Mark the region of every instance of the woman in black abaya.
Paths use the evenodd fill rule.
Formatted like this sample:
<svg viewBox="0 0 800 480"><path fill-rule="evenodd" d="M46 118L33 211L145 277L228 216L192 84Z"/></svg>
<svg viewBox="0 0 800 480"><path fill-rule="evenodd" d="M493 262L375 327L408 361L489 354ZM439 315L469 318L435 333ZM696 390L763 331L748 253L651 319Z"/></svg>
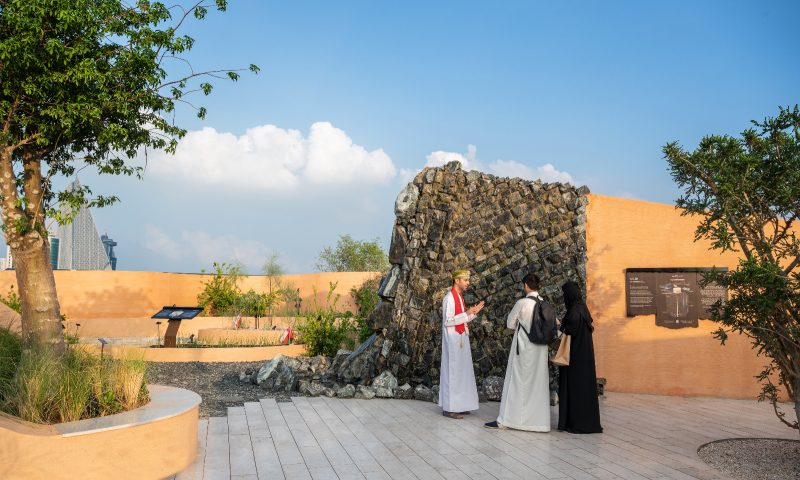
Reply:
<svg viewBox="0 0 800 480"><path fill-rule="evenodd" d="M574 282L569 281L562 286L567 312L561 325L561 331L571 336L570 355L569 366L559 367L559 415L558 430L574 433L602 433L597 392L595 363L592 336L593 329L591 316L581 294L580 287Z"/></svg>

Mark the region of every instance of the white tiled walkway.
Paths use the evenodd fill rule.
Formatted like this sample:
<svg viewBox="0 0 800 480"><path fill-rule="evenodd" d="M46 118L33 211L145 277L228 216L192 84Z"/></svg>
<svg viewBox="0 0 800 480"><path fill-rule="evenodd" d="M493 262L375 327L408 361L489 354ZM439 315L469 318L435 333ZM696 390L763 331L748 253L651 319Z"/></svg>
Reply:
<svg viewBox="0 0 800 480"><path fill-rule="evenodd" d="M484 429L483 422L495 419L500 403L483 403L480 410L462 420L445 419L435 404L411 400L350 400L296 397L285 404L266 399L228 409L228 416L200 420L198 458L192 466L178 475L177 479L412 479L659 479L726 478L707 467L696 455L697 447L712 440L735 437L776 437L796 439L796 432L779 424L769 405L751 401L607 393L601 400L601 418L606 433L598 435L575 435L554 431L548 434ZM557 408L552 409L553 428L557 420Z"/></svg>

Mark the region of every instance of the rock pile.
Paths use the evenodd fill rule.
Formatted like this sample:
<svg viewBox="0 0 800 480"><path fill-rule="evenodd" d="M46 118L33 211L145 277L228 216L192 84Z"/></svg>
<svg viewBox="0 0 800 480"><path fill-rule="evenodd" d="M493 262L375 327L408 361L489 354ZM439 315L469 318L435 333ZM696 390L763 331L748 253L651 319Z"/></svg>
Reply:
<svg viewBox="0 0 800 480"><path fill-rule="evenodd" d="M470 325L470 337L475 370L478 378L504 375L512 334L505 325L507 315L516 300L522 296L520 281L527 272L534 271L541 277L544 285L541 293L563 311L560 286L569 279L585 287L586 269L586 210L588 189L565 184L502 178L474 171L464 172L456 161L442 167L425 169L399 193L395 206L396 220L393 228L389 257L391 267L379 289L381 301L367 320L376 334L360 352L349 360L349 367L335 370L341 378L369 383L375 374L388 370L403 382L431 386L438 382L441 345L441 300L451 284L451 271L466 267L473 272L472 285L465 295L467 305L485 299L486 306L477 320Z"/></svg>
<svg viewBox="0 0 800 480"><path fill-rule="evenodd" d="M474 171L464 172L456 161L442 167L425 169L400 192L395 205L396 220L393 228L389 256L391 267L378 289L381 300L366 321L375 333L353 352L339 352L330 362L329 370L291 375L279 366L265 366L252 378L272 388L287 388L290 383L303 381L303 392L338 396L414 398L437 402L441 344L441 301L451 284L451 271L465 267L473 271L472 286L464 295L468 306L484 299L487 304L478 319L470 324L470 338L475 371L479 381L481 398L499 399L513 332L506 328L506 317L515 301L523 295L520 284L524 275L533 270L544 281L540 293L564 313L560 286L568 280L576 281L585 289L586 267L586 210L588 189L565 184L502 178ZM551 391L558 385L552 380Z"/></svg>

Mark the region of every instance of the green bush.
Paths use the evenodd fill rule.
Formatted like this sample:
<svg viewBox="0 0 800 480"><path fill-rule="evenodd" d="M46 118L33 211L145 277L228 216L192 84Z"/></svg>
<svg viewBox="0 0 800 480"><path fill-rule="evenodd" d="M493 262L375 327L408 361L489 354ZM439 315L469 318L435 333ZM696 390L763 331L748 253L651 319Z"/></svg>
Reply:
<svg viewBox="0 0 800 480"><path fill-rule="evenodd" d="M357 306L357 312L355 320L359 334L359 342L363 342L374 333L373 329L367 325L366 319L373 310L380 300L377 292L380 285L381 276L377 276L367 280L357 288L353 286L351 293Z"/></svg>
<svg viewBox="0 0 800 480"><path fill-rule="evenodd" d="M312 356L320 355L333 356L341 348L353 349L358 330L358 325L351 312L337 312L336 307L340 298L339 294L334 294L337 284L332 282L327 295L325 307L318 305L314 294L314 305L305 313L305 322L297 328L298 332L298 343L303 343L306 348L307 355Z"/></svg>
<svg viewBox="0 0 800 480"><path fill-rule="evenodd" d="M21 313L21 300L19 296L15 291L13 285L12 285L7 296L0 295L0 302L6 305L10 308L18 313Z"/></svg>
<svg viewBox="0 0 800 480"><path fill-rule="evenodd" d="M135 408L148 402L148 393L146 387L146 363L141 359L123 359L100 358L79 348L69 348L62 354L49 349L38 349L22 354L19 339L14 340L9 338L13 333L0 331L0 357L16 359L11 362L0 361L0 370L4 380L0 396L0 410L30 422L46 424L66 422L108 415Z"/></svg>
<svg viewBox="0 0 800 480"><path fill-rule="evenodd" d="M238 286L238 279L243 276L241 267L237 265L224 262L220 263L214 262L212 267L214 271L212 278L203 284L203 289L197 296L198 305L204 308L204 313L211 316L222 316L230 313L236 302L237 298L241 293Z"/></svg>

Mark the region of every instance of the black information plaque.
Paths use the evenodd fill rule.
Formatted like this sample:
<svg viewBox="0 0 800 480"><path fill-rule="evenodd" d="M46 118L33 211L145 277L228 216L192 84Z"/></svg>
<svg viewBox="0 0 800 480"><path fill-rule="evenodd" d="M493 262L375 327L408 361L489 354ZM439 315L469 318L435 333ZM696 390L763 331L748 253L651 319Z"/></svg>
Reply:
<svg viewBox="0 0 800 480"><path fill-rule="evenodd" d="M726 302L728 297L727 290L715 283L702 287L700 285L704 273L713 270L712 268L692 267L682 268L626 268L626 308L627 316L646 315L656 315L656 325L671 328L697 327L699 319L710 319L710 307L718 301ZM728 271L726 267L719 267L715 270Z"/></svg>

